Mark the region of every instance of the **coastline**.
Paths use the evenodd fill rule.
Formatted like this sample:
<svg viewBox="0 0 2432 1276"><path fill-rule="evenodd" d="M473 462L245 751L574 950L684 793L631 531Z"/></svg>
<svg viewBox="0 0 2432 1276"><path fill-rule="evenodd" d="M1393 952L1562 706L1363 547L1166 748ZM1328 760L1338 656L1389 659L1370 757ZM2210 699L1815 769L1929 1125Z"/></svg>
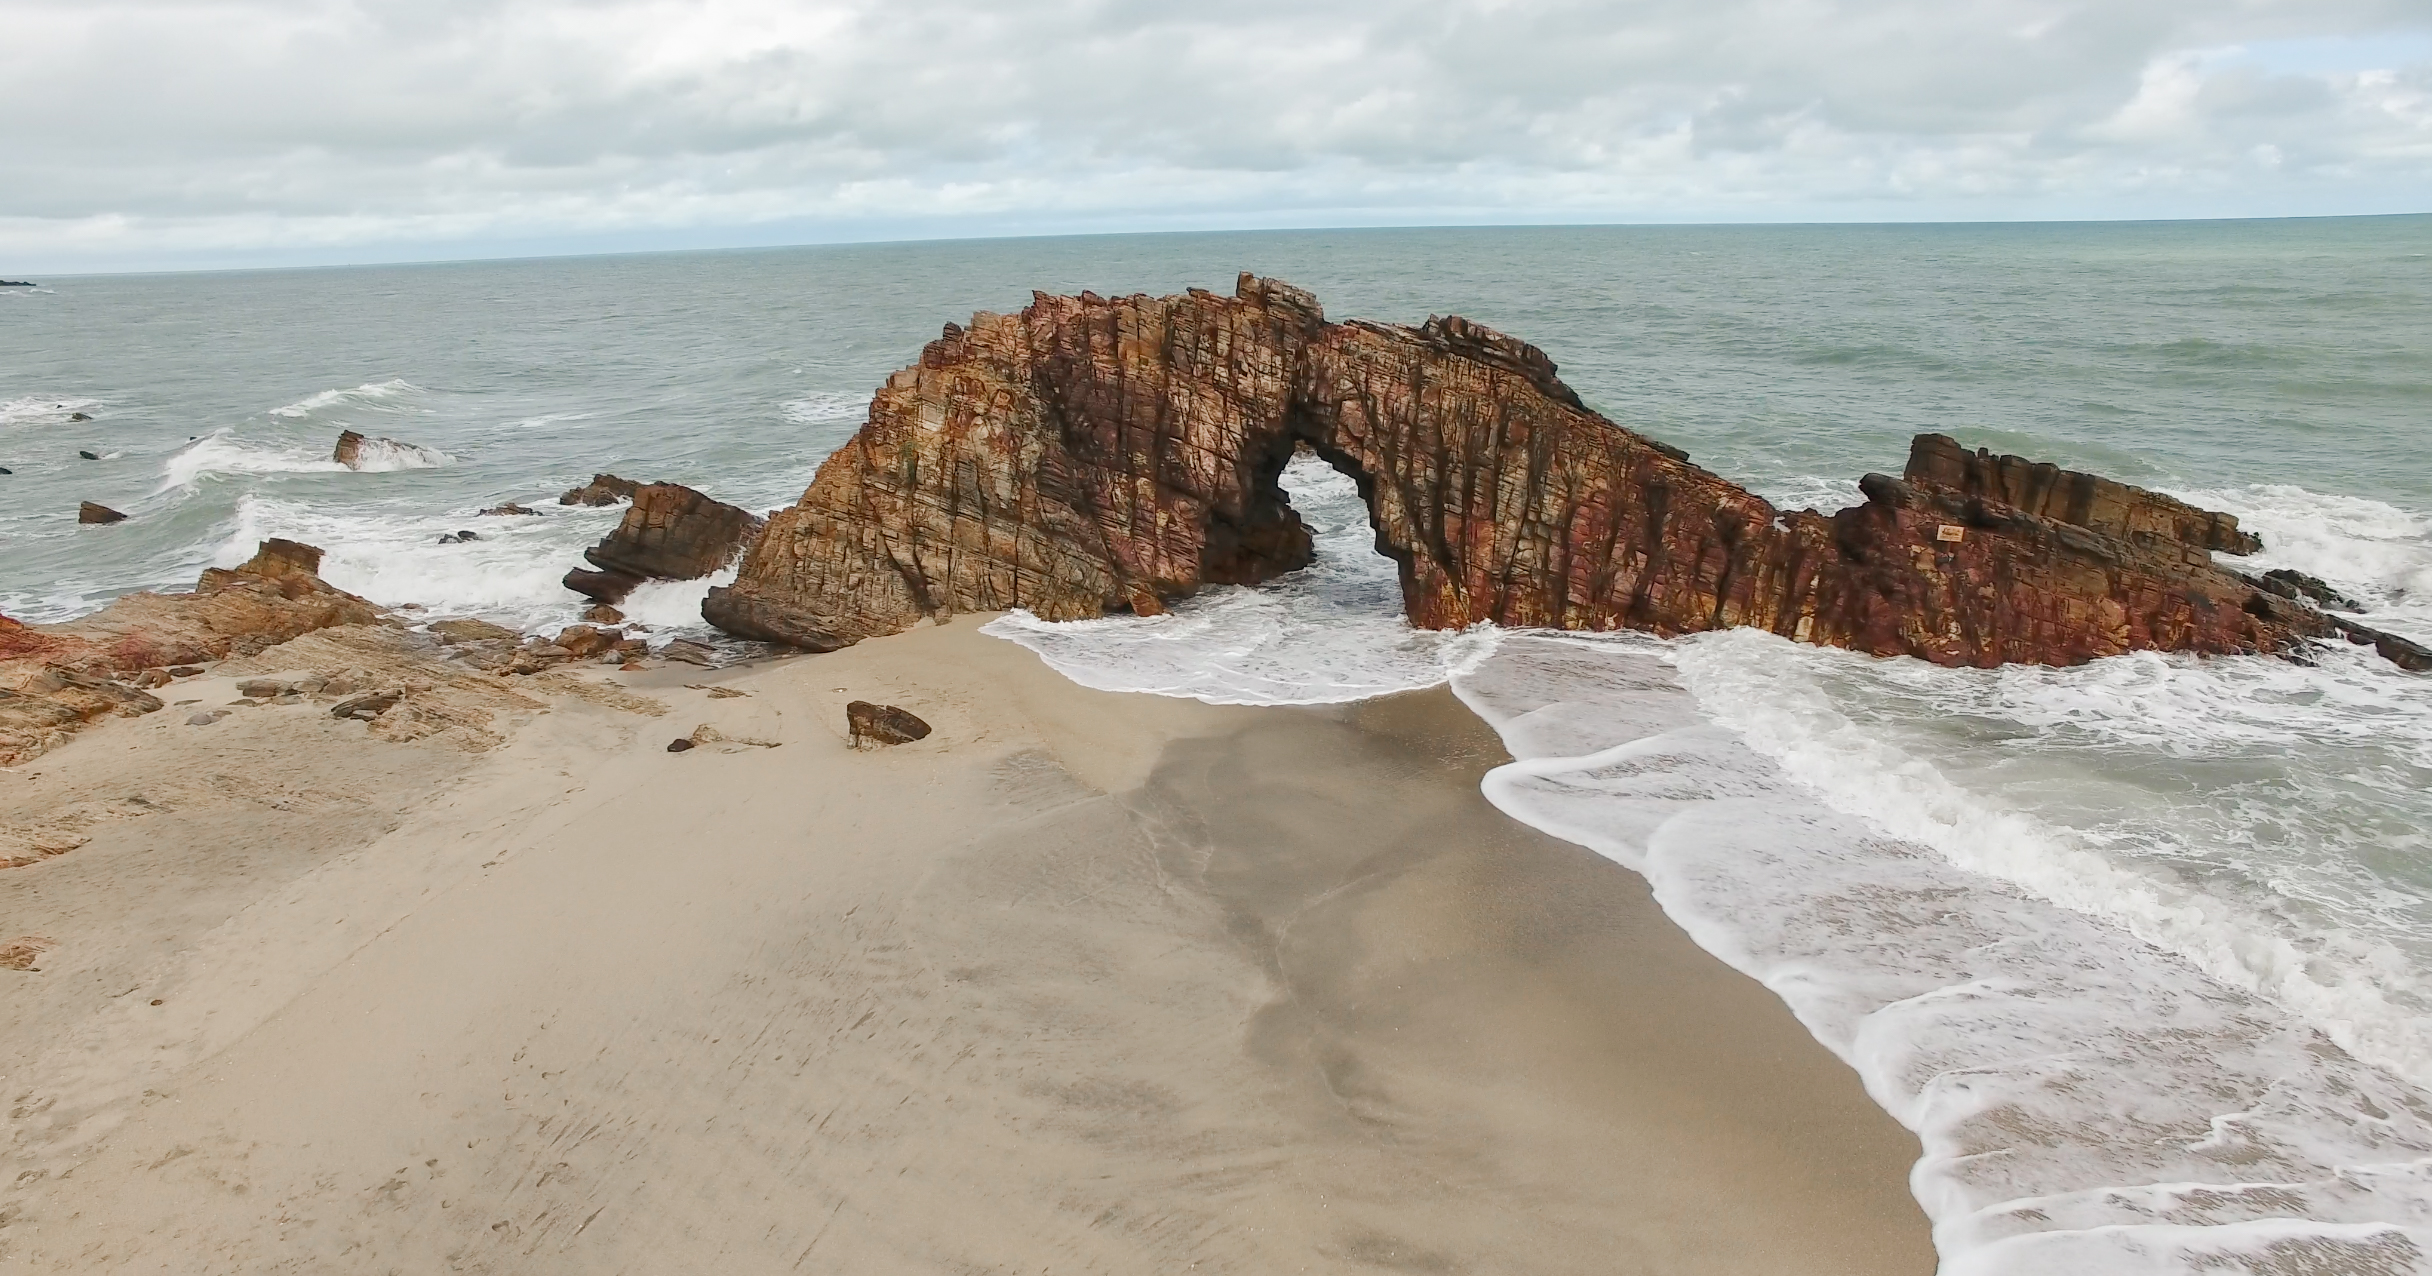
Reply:
<svg viewBox="0 0 2432 1276"><path fill-rule="evenodd" d="M552 675L513 683L546 707L496 709L489 743L379 740L304 706L264 707L203 728L168 713L105 724L0 780L0 823L85 803L90 843L0 876L0 928L53 941L0 1012L0 1061L12 1103L0 1268L616 1270L1278 1270L1928 1272L1934 1253L1904 1178L1919 1149L1770 993L1695 947L1628 871L1496 813L1477 781L1505 757L1492 732L1441 688L1328 709L1236 708L1079 688L967 617L835 652L727 669ZM842 703L857 697L905 705L935 726L928 741L858 754L844 746ZM706 722L740 743L667 754L666 741Z"/></svg>

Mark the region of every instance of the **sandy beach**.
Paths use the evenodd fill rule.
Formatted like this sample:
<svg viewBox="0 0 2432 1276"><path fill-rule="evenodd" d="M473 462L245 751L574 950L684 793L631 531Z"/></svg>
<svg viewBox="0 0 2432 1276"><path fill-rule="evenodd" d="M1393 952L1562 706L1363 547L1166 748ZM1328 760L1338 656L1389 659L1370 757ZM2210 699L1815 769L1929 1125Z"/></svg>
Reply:
<svg viewBox="0 0 2432 1276"><path fill-rule="evenodd" d="M0 1076L11 1108L0 1192L0 1271L1906 1273L1934 1268L1925 1222L1904 1183L1918 1147L1768 992L1695 948L1626 870L1503 818L1477 792L1481 772L1505 759L1493 735L1442 689L1331 709L1237 708L1077 688L967 617L839 651L711 672L687 666L462 680L446 731L398 742L308 704L246 708L199 727L187 715L233 697L232 679L294 665L321 634L163 689L197 705L106 724L0 778L0 833L70 849L0 873L0 941L29 940L31 970L0 970ZM843 738L847 699L901 704L936 728L924 742L855 752ZM677 755L666 744L706 723L725 739Z"/></svg>

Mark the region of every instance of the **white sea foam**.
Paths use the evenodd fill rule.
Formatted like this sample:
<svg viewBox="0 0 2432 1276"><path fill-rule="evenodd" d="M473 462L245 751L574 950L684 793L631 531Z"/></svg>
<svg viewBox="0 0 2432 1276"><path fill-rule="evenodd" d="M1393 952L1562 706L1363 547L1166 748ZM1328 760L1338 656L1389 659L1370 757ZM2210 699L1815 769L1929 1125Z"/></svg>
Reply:
<svg viewBox="0 0 2432 1276"><path fill-rule="evenodd" d="M165 464L163 481L155 491L192 487L202 476L213 475L350 472L350 468L332 459L329 452L257 443L240 439L225 427L195 441L172 455ZM437 450L381 439L365 440L355 471L382 472L431 468L449 464L453 459Z"/></svg>
<svg viewBox="0 0 2432 1276"><path fill-rule="evenodd" d="M733 566L694 581L649 580L636 587L617 607L630 620L647 626L656 633L708 629L700 610L709 589L731 584L737 572Z"/></svg>
<svg viewBox="0 0 2432 1276"><path fill-rule="evenodd" d="M867 393L816 392L780 405L780 413L787 422L798 425L842 424L856 422L866 415L872 396Z"/></svg>
<svg viewBox="0 0 2432 1276"><path fill-rule="evenodd" d="M467 512L439 515L408 511L333 512L311 505L248 495L240 500L234 528L212 558L219 566L232 566L248 557L261 539L276 536L302 540L326 551L320 574L332 584L387 606L418 604L434 615L477 615L533 633L575 622L586 602L561 586L567 568L581 564L581 550L605 534L621 515L620 511L553 507L539 517L478 518ZM437 538L462 528L477 531L477 541L442 545Z"/></svg>
<svg viewBox="0 0 2432 1276"><path fill-rule="evenodd" d="M2394 627L2409 624L2432 627L2432 519L2376 500L2319 493L2291 485L2256 485L2242 488L2185 491L2177 494L2199 505L2237 514L2243 527L2260 535L2265 547L2255 556L2225 560L2245 571L2289 567L2316 576L2341 589Z"/></svg>
<svg viewBox="0 0 2432 1276"><path fill-rule="evenodd" d="M76 412L87 412L100 406L100 401L88 398L27 396L0 402L0 428L23 425L69 425L69 417Z"/></svg>
<svg viewBox="0 0 2432 1276"><path fill-rule="evenodd" d="M349 468L359 472L373 473L435 468L453 463L454 457L437 449L385 438L367 438L357 447L355 464Z"/></svg>
<svg viewBox="0 0 2432 1276"><path fill-rule="evenodd" d="M403 395L418 392L419 388L400 378L343 388L320 391L302 400L269 410L270 415L291 418L304 418L333 407L359 405L393 399Z"/></svg>

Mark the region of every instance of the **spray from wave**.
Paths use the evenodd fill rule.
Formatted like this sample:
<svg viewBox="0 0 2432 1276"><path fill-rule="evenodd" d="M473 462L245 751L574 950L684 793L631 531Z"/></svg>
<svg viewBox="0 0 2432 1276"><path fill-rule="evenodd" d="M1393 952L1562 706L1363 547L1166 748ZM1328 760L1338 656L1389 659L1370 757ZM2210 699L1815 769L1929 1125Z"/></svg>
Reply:
<svg viewBox="0 0 2432 1276"><path fill-rule="evenodd" d="M377 404L419 392L420 388L400 378L362 384L355 387L320 391L302 400L269 410L271 416L301 419L337 407Z"/></svg>

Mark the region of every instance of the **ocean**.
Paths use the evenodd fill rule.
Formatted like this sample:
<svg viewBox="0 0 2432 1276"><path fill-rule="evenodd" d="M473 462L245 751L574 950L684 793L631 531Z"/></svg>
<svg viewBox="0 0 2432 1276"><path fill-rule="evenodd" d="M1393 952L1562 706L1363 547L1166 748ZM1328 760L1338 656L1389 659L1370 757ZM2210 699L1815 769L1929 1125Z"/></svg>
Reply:
<svg viewBox="0 0 2432 1276"><path fill-rule="evenodd" d="M2237 514L2267 545L2250 564L2312 572L2363 603L2368 624L2432 638L2432 217L2164 224L1468 229L1094 237L59 280L0 298L0 613L64 619L137 587L181 587L274 534L323 545L331 581L382 602L548 630L581 609L556 580L619 514L552 503L594 471L683 482L754 509L788 504L859 422L872 389L951 319L1022 306L1030 291L1167 292L1259 271L1315 290L1333 316L1408 322L1455 312L1541 345L1590 405L1783 505L1844 506L1867 470L1897 472L1917 431L2100 472ZM1017 614L990 626L1085 685L1240 703L1327 703L1444 683L1500 732L1515 760L1485 781L1501 810L1648 876L1666 910L1706 949L1766 983L1926 1147L1912 1180L1950 1272L2408 1272L2432 1269L2432 683L2342 643L2307 662L2130 655L2074 669L1947 670L1732 632L1685 639L1408 630L1348 479L1305 459L1286 482L1321 536L1312 568L1258 589L1215 589L1165 615L1048 626ZM665 634L699 626L700 582L649 585L626 610ZM328 461L343 428L399 441L370 472ZM115 526L77 526L82 499L131 514ZM542 509L537 519L476 516L509 499Z"/></svg>

